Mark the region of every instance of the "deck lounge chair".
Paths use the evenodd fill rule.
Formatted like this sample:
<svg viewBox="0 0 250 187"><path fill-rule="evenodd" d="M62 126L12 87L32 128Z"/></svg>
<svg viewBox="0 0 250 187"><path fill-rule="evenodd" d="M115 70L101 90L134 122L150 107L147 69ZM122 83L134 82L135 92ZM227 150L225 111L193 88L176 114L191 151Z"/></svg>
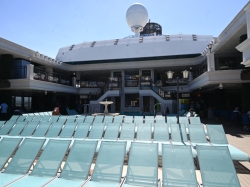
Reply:
<svg viewBox="0 0 250 187"><path fill-rule="evenodd" d="M1 128L6 121L0 121L0 130Z"/></svg>
<svg viewBox="0 0 250 187"><path fill-rule="evenodd" d="M166 119L165 116L156 116L155 119L155 123L166 123Z"/></svg>
<svg viewBox="0 0 250 187"><path fill-rule="evenodd" d="M52 140L54 139L50 140L49 141L45 147L43 152L39 158L31 174L11 184L11 187L18 187L22 186L29 187L41 186L52 180L56 176L60 166L62 162L66 152L69 146L71 141L69 140Z"/></svg>
<svg viewBox="0 0 250 187"><path fill-rule="evenodd" d="M28 123L27 124L25 128L24 128L20 135L21 136L31 136L35 130L38 125L39 122L35 121L33 121Z"/></svg>
<svg viewBox="0 0 250 187"><path fill-rule="evenodd" d="M66 121L68 117L69 116L61 116L59 117L57 122L62 123L64 124Z"/></svg>
<svg viewBox="0 0 250 187"><path fill-rule="evenodd" d="M14 151L20 143L22 139L23 138L3 138L0 142L0 171L2 170L4 166L7 162L10 157Z"/></svg>
<svg viewBox="0 0 250 187"><path fill-rule="evenodd" d="M72 137L77 124L78 123L72 122L66 122L66 123L61 132L59 136L61 138L70 138Z"/></svg>
<svg viewBox="0 0 250 187"><path fill-rule="evenodd" d="M154 141L169 141L169 127L167 123L156 123L158 124L154 124Z"/></svg>
<svg viewBox="0 0 250 187"><path fill-rule="evenodd" d="M94 119L94 116L86 116L85 121L83 122L88 123L92 123Z"/></svg>
<svg viewBox="0 0 250 187"><path fill-rule="evenodd" d="M57 137L58 137L59 134L61 129L62 129L62 127L64 123L65 122L56 122L52 123L52 124L47 133L45 136L50 138Z"/></svg>
<svg viewBox="0 0 250 187"><path fill-rule="evenodd" d="M229 151L227 146L207 146L197 145L197 148L199 164L201 173L202 181L204 187L208 186L211 187L239 187L241 186L238 179Z"/></svg>
<svg viewBox="0 0 250 187"><path fill-rule="evenodd" d="M196 175L193 158L191 148L191 146L180 145L162 144L162 168L163 170L162 175L162 179L163 187L175 187L180 186L197 187L198 185Z"/></svg>
<svg viewBox="0 0 250 187"><path fill-rule="evenodd" d="M204 131L204 126L200 124L189 124L188 126L190 138L191 143L194 147L198 144L203 145L208 145L208 146L210 145L206 138L205 129Z"/></svg>
<svg viewBox="0 0 250 187"><path fill-rule="evenodd" d="M124 123L133 123L134 119L133 116L125 116L123 122Z"/></svg>
<svg viewBox="0 0 250 187"><path fill-rule="evenodd" d="M179 118L179 123L189 124L189 120L188 117L184 117L182 116L180 117Z"/></svg>
<svg viewBox="0 0 250 187"><path fill-rule="evenodd" d="M169 124L173 124L171 123L176 124L177 123L177 119L176 116L167 116L167 123Z"/></svg>
<svg viewBox="0 0 250 187"><path fill-rule="evenodd" d="M76 123L83 123L85 119L85 116L78 116L75 120Z"/></svg>
<svg viewBox="0 0 250 187"><path fill-rule="evenodd" d="M26 176L36 157L44 143L45 139L28 139L28 138L23 141L15 154L3 173L0 173L0 186L4 186L5 185L13 182L25 176Z"/></svg>
<svg viewBox="0 0 250 187"><path fill-rule="evenodd" d="M51 124L51 122L40 122L39 125L33 135L33 137L44 137Z"/></svg>
<svg viewBox="0 0 250 187"><path fill-rule="evenodd" d="M50 115L44 115L41 120L41 122L48 122L50 119L51 118Z"/></svg>
<svg viewBox="0 0 250 187"><path fill-rule="evenodd" d="M95 151L97 145L97 141L93 141L75 140L65 164L62 171L61 175L57 178L51 182L46 185L46 187L67 187L80 186L88 177L89 172L92 161Z"/></svg>
<svg viewBox="0 0 250 187"><path fill-rule="evenodd" d="M158 185L158 145L155 143L150 143L132 142L129 157L127 173L125 182L124 187L140 186L149 187L157 187Z"/></svg>
<svg viewBox="0 0 250 187"><path fill-rule="evenodd" d="M35 116L35 118L33 118L32 122L40 122L43 117L44 116Z"/></svg>
<svg viewBox="0 0 250 187"><path fill-rule="evenodd" d="M26 118L28 116L21 115L20 116L16 121L23 122Z"/></svg>
<svg viewBox="0 0 250 187"><path fill-rule="evenodd" d="M221 124L211 125L207 124L206 126L210 142L214 146L227 146L231 155L231 156L233 160L242 161L248 161L250 160L248 155L242 151L229 144L228 143L223 127Z"/></svg>
<svg viewBox="0 0 250 187"><path fill-rule="evenodd" d="M105 125L105 123L99 123L93 122L92 127L89 134L88 139L101 139L102 137Z"/></svg>
<svg viewBox="0 0 250 187"><path fill-rule="evenodd" d="M59 118L59 116L51 116L49 121L52 122L57 122Z"/></svg>
<svg viewBox="0 0 250 187"><path fill-rule="evenodd" d="M185 124L171 124L171 143L174 145L183 145L190 146L190 143L188 141L186 132L186 128ZM191 147L193 158L196 158L197 154L197 153L193 147Z"/></svg>
<svg viewBox="0 0 250 187"><path fill-rule="evenodd" d="M96 116L94 119L94 123L102 123L104 119L104 116Z"/></svg>
<svg viewBox="0 0 250 187"><path fill-rule="evenodd" d="M103 122L104 123L112 123L113 121L113 116L105 116Z"/></svg>
<svg viewBox="0 0 250 187"><path fill-rule="evenodd" d="M139 124L140 123L144 123L144 121L143 116L134 116L134 123Z"/></svg>
<svg viewBox="0 0 250 187"><path fill-rule="evenodd" d="M151 123L151 124L155 123L155 120L154 116L145 116L145 123Z"/></svg>
<svg viewBox="0 0 250 187"><path fill-rule="evenodd" d="M28 115L25 119L24 121L29 122L30 122L36 117L33 115Z"/></svg>
<svg viewBox="0 0 250 187"><path fill-rule="evenodd" d="M189 118L190 124L194 124L201 123L200 117L191 117Z"/></svg>
<svg viewBox="0 0 250 187"><path fill-rule="evenodd" d="M105 131L104 139L115 140L117 140L120 128L120 124L118 123L108 123Z"/></svg>
<svg viewBox="0 0 250 187"><path fill-rule="evenodd" d="M15 121L21 116L17 115L12 115L12 117L7 121Z"/></svg>
<svg viewBox="0 0 250 187"><path fill-rule="evenodd" d="M89 131L89 130L91 123L83 122L85 123L78 123L78 125L74 134L74 138L81 138L85 139Z"/></svg>
<svg viewBox="0 0 250 187"><path fill-rule="evenodd" d="M123 116L115 116L113 120L113 123L122 123L123 121Z"/></svg>
<svg viewBox="0 0 250 187"><path fill-rule="evenodd" d="M120 137L120 140L134 140L135 134L135 124L133 123L128 124L124 123L122 125Z"/></svg>
<svg viewBox="0 0 250 187"><path fill-rule="evenodd" d="M16 121L8 121L1 127L0 131L0 135L7 135L13 126L15 125Z"/></svg>
<svg viewBox="0 0 250 187"><path fill-rule="evenodd" d="M144 123L139 123L137 126L137 135L136 140L143 141L151 141L152 139L152 124L147 124L149 123L143 124Z"/></svg>
<svg viewBox="0 0 250 187"><path fill-rule="evenodd" d="M11 136L18 136L24 128L26 126L27 122L16 122L16 124L12 129L8 135Z"/></svg>
<svg viewBox="0 0 250 187"><path fill-rule="evenodd" d="M126 146L126 142L110 142L102 141L101 145L96 162L93 174L91 180L83 186L90 187L117 187L121 182L122 173Z"/></svg>
<svg viewBox="0 0 250 187"><path fill-rule="evenodd" d="M76 119L76 116L69 116L67 119L66 123L74 123Z"/></svg>

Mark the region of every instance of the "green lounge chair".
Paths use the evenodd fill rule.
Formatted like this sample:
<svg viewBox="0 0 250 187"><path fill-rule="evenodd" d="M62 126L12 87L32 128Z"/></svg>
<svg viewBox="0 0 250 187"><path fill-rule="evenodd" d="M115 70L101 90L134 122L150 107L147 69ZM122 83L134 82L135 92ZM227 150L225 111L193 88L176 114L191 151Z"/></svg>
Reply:
<svg viewBox="0 0 250 187"><path fill-rule="evenodd" d="M155 119L154 116L145 116L145 123L149 123L154 124L155 123Z"/></svg>
<svg viewBox="0 0 250 187"><path fill-rule="evenodd" d="M223 127L221 124L215 124L211 125L207 124L206 126L210 142L214 146L227 146L231 155L231 156L233 160L242 161L248 161L250 160L248 155L242 151L229 144L228 143Z"/></svg>
<svg viewBox="0 0 250 187"><path fill-rule="evenodd" d="M190 124L194 124L201 123L200 117L191 117L189 118Z"/></svg>
<svg viewBox="0 0 250 187"><path fill-rule="evenodd" d="M23 122L26 118L28 116L21 115L20 116L16 121Z"/></svg>
<svg viewBox="0 0 250 187"><path fill-rule="evenodd" d="M120 140L134 140L135 134L135 124L133 123L128 124L124 123L122 125L120 136Z"/></svg>
<svg viewBox="0 0 250 187"><path fill-rule="evenodd" d="M34 115L28 115L25 119L24 121L26 122L30 122L36 117Z"/></svg>
<svg viewBox="0 0 250 187"><path fill-rule="evenodd" d="M105 116L103 122L104 123L112 123L113 121L113 116Z"/></svg>
<svg viewBox="0 0 250 187"><path fill-rule="evenodd" d="M41 122L48 122L50 120L51 116L49 115L44 115L41 120Z"/></svg>
<svg viewBox="0 0 250 187"><path fill-rule="evenodd" d="M144 121L143 116L134 116L134 123L137 124L144 123Z"/></svg>
<svg viewBox="0 0 250 187"><path fill-rule="evenodd" d="M59 117L57 122L62 123L64 124L66 121L68 117L69 116L61 116Z"/></svg>
<svg viewBox="0 0 250 187"><path fill-rule="evenodd" d="M0 173L0 186L3 186L10 183L14 182L18 179L22 178L27 175L28 172L41 148L43 145L45 140L43 139L28 139L28 138L23 141L15 154L12 159L3 173Z"/></svg>
<svg viewBox="0 0 250 187"><path fill-rule="evenodd" d="M105 125L105 123L99 123L93 122L88 138L89 139L101 139L104 131Z"/></svg>
<svg viewBox="0 0 250 187"><path fill-rule="evenodd" d="M76 123L83 123L85 119L85 116L77 116L77 118L75 120Z"/></svg>
<svg viewBox="0 0 250 187"><path fill-rule="evenodd" d="M176 116L167 116L167 123L169 124L173 124L171 123L176 124L177 123L177 119Z"/></svg>
<svg viewBox="0 0 250 187"><path fill-rule="evenodd" d="M51 116L49 120L49 122L57 122L59 118L59 116Z"/></svg>
<svg viewBox="0 0 250 187"><path fill-rule="evenodd" d="M4 166L7 162L14 151L20 143L22 139L23 138L2 138L2 140L0 142L0 171L2 170Z"/></svg>
<svg viewBox="0 0 250 187"><path fill-rule="evenodd" d="M160 141L162 142L167 141L165 142L169 141L169 128L167 123L156 123L158 124L154 124L154 141Z"/></svg>
<svg viewBox="0 0 250 187"><path fill-rule="evenodd" d="M75 132L74 137L75 138L80 138L85 139L89 131L89 130L91 123L83 122L85 123L78 123L78 125Z"/></svg>
<svg viewBox="0 0 250 187"><path fill-rule="evenodd" d="M49 140L37 162L31 174L11 184L11 187L18 187L22 186L29 187L41 186L52 180L56 176L60 166L62 162L66 152L67 151L71 141L69 140L55 140L51 139L53 140Z"/></svg>
<svg viewBox="0 0 250 187"><path fill-rule="evenodd" d="M86 116L85 120L83 121L86 123L92 123L94 120L94 116Z"/></svg>
<svg viewBox="0 0 250 187"><path fill-rule="evenodd" d="M18 136L24 128L26 126L27 122L16 122L16 124L12 129L8 135L11 136Z"/></svg>
<svg viewBox="0 0 250 187"><path fill-rule="evenodd" d="M44 116L35 116L35 118L33 118L32 122L40 122L43 117Z"/></svg>
<svg viewBox="0 0 250 187"><path fill-rule="evenodd" d="M21 116L17 115L14 115L7 121L17 121L17 119Z"/></svg>
<svg viewBox="0 0 250 187"><path fill-rule="evenodd" d="M140 123L137 126L137 135L136 140L143 141L151 141L152 139L152 124L144 123L146 124Z"/></svg>
<svg viewBox="0 0 250 187"><path fill-rule="evenodd" d="M123 121L123 116L115 116L113 120L113 123L122 123Z"/></svg>
<svg viewBox="0 0 250 187"><path fill-rule="evenodd" d="M77 123L73 122L69 122L67 121L62 130L59 136L61 138L70 138L72 137L74 132L77 125Z"/></svg>
<svg viewBox="0 0 250 187"><path fill-rule="evenodd" d="M61 175L57 178L51 182L46 185L46 187L66 187L81 186L85 180L87 180L90 168L97 144L97 141L93 141L75 140L65 164L62 171Z"/></svg>
<svg viewBox="0 0 250 187"><path fill-rule="evenodd" d="M69 116L67 119L66 123L74 123L76 119L76 116Z"/></svg>
<svg viewBox="0 0 250 187"><path fill-rule="evenodd" d="M115 140L119 139L118 138L118 136L120 128L120 124L118 123L108 123L108 124L105 131L104 139Z"/></svg>
<svg viewBox="0 0 250 187"><path fill-rule="evenodd" d="M188 117L184 117L182 116L180 117L179 118L179 123L189 124L189 120Z"/></svg>
<svg viewBox="0 0 250 187"><path fill-rule="evenodd" d="M204 187L240 187L239 181L235 170L234 165L232 160L227 146L207 146L197 145L197 148L199 164L201 173L202 181Z"/></svg>
<svg viewBox="0 0 250 187"><path fill-rule="evenodd" d="M61 130L64 123L65 122L56 122L52 123L52 124L47 133L45 136L46 137L53 138L58 137L59 134Z"/></svg>
<svg viewBox="0 0 250 187"><path fill-rule="evenodd" d="M190 146L190 143L188 141L186 132L186 128L185 124L171 124L171 144L176 145L183 145ZM192 147L191 147L193 158L196 158L197 157L197 153L195 149Z"/></svg>
<svg viewBox="0 0 250 187"><path fill-rule="evenodd" d="M166 119L165 116L156 116L155 119L155 123L166 123Z"/></svg>
<svg viewBox="0 0 250 187"><path fill-rule="evenodd" d="M158 145L155 143L150 143L132 142L129 157L127 173L125 182L124 187L140 186L149 187L158 187Z"/></svg>
<svg viewBox="0 0 250 187"><path fill-rule="evenodd" d="M92 186L99 187L118 187L121 182L123 166L125 154L126 144L126 142L108 142L102 141L101 145L96 162L92 177L91 176L91 181L90 181L83 186L90 187L94 187Z"/></svg>
<svg viewBox="0 0 250 187"><path fill-rule="evenodd" d="M7 135L13 126L15 125L16 121L8 121L1 127L0 131L0 135Z"/></svg>
<svg viewBox="0 0 250 187"><path fill-rule="evenodd" d="M95 116L94 121L94 123L102 123L104 119L104 116Z"/></svg>
<svg viewBox="0 0 250 187"><path fill-rule="evenodd" d="M33 137L44 137L51 124L51 122L40 122L39 125L33 135Z"/></svg>
<svg viewBox="0 0 250 187"><path fill-rule="evenodd" d="M35 130L39 123L40 122L34 121L30 122L29 122L21 133L20 136L31 136Z"/></svg>
<svg viewBox="0 0 250 187"><path fill-rule="evenodd" d="M179 187L183 186L192 187L197 187L198 185L196 175L193 158L191 150L191 146L180 145L162 144L162 186L165 187Z"/></svg>
<svg viewBox="0 0 250 187"><path fill-rule="evenodd" d="M206 138L206 134L204 128L205 127L201 124L189 124L188 126L190 139L191 143L194 147L198 144L203 145L208 145L208 146L210 145L207 140Z"/></svg>
<svg viewBox="0 0 250 187"><path fill-rule="evenodd" d="M125 116L123 122L124 123L130 123L128 124L133 123L134 119L133 116Z"/></svg>

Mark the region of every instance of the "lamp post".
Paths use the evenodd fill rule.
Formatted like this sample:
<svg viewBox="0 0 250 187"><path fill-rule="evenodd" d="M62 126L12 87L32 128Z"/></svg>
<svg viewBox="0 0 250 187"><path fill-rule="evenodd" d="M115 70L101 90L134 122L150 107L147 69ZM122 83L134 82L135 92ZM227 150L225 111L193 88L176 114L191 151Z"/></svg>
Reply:
<svg viewBox="0 0 250 187"><path fill-rule="evenodd" d="M179 83L180 81L178 76L176 79L177 86L176 91L177 89L177 123L179 123ZM166 72L168 79L168 81L171 82L173 81L173 76L174 72L170 71L168 71ZM182 70L183 76L183 81L187 81L188 79L189 71L185 70L183 72Z"/></svg>

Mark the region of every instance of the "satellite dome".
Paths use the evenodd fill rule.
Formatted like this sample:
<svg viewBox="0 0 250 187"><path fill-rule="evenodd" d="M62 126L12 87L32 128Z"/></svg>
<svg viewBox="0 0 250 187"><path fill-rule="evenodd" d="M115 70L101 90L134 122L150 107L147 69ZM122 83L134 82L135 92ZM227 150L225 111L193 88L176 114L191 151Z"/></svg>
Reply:
<svg viewBox="0 0 250 187"><path fill-rule="evenodd" d="M134 27L144 27L146 24L148 20L148 14L147 10L142 4L138 3L135 3L129 7L126 13L126 19L128 24L131 28Z"/></svg>

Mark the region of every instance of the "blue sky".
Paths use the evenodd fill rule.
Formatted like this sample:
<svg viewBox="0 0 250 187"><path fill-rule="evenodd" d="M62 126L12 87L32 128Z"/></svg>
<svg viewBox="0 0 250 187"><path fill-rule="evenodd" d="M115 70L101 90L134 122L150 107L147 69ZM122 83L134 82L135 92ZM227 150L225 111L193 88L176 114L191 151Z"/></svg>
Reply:
<svg viewBox="0 0 250 187"><path fill-rule="evenodd" d="M95 41L122 38L133 34L128 26L126 22L126 12L130 5L136 2L142 3L148 10L149 19L153 22L159 23L163 29L163 34L200 34L218 36L245 5L249 0L154 0L142 0L138 1L134 0L0 0L0 37L4 38L18 44L51 57L55 58L59 48L87 41Z"/></svg>

